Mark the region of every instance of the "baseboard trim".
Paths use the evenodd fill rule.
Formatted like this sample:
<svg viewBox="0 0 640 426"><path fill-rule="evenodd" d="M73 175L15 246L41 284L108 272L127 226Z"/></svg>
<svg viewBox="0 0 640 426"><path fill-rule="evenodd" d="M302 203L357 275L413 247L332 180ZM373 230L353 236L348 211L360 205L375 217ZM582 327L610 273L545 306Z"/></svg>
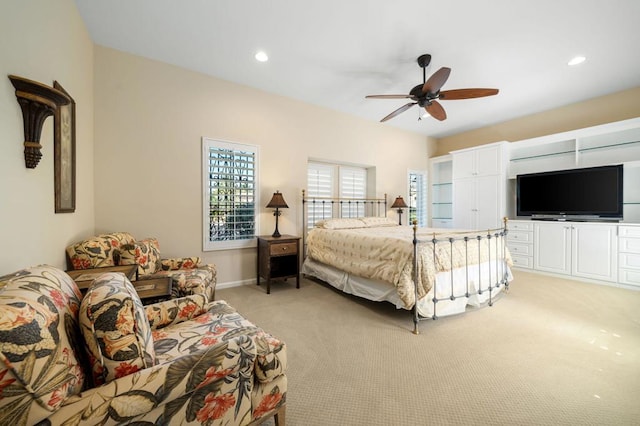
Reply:
<svg viewBox="0 0 640 426"><path fill-rule="evenodd" d="M216 289L223 289L237 287L245 285L255 285L257 280L253 279L249 279L245 280L235 281L223 283L219 283L216 285Z"/></svg>

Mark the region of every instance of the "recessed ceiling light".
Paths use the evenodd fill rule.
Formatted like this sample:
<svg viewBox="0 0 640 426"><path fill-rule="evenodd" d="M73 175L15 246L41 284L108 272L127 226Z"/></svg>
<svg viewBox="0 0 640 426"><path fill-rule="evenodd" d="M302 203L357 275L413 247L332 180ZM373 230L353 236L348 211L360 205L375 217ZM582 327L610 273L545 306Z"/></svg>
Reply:
<svg viewBox="0 0 640 426"><path fill-rule="evenodd" d="M568 62L568 65L573 66L583 63L586 59L586 57L582 56L577 56L573 58Z"/></svg>
<svg viewBox="0 0 640 426"><path fill-rule="evenodd" d="M260 62L264 62L268 61L268 55L263 51L258 51L255 55L255 59Z"/></svg>

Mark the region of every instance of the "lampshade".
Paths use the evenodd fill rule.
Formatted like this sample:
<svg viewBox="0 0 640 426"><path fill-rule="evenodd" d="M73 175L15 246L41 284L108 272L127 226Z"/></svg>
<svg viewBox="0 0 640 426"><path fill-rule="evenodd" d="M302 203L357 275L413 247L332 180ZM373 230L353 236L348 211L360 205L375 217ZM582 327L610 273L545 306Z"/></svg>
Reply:
<svg viewBox="0 0 640 426"><path fill-rule="evenodd" d="M395 200L391 207L392 208L404 208L408 207L404 200L401 196L398 196Z"/></svg>
<svg viewBox="0 0 640 426"><path fill-rule="evenodd" d="M266 207L267 208L288 208L288 206L284 199L282 195L279 191L276 191L273 195L272 199L270 201Z"/></svg>

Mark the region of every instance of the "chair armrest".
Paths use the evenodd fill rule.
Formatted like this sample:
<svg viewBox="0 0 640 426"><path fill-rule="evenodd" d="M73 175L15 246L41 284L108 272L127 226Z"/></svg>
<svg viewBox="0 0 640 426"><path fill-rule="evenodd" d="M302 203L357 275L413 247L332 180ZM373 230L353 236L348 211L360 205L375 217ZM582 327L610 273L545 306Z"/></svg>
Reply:
<svg viewBox="0 0 640 426"><path fill-rule="evenodd" d="M263 383L271 382L275 378L284 374L287 368L287 363L286 344L282 341L278 339L266 332L260 331L255 335L255 339L257 354L255 374L258 380Z"/></svg>
<svg viewBox="0 0 640 426"><path fill-rule="evenodd" d="M222 414L226 423L232 423L236 412L250 409L250 394L246 392L250 384L256 354L255 343L247 336L238 336L191 354L185 355L170 362L154 366L117 379L96 388L93 388L67 399L60 408L48 418L50 424L61 424L88 425L142 421L158 424L170 424L174 421L197 416L206 420L212 405L224 400L226 410ZM194 413L192 407L202 407Z"/></svg>
<svg viewBox="0 0 640 426"><path fill-rule="evenodd" d="M200 257L186 257L184 258L171 258L161 259L161 268L166 271L169 270L192 269L197 268L200 263Z"/></svg>
<svg viewBox="0 0 640 426"><path fill-rule="evenodd" d="M207 311L207 299L205 295L201 294L193 294L191 295L144 306L145 308L145 313L152 330L156 330L170 325L175 324L189 320Z"/></svg>

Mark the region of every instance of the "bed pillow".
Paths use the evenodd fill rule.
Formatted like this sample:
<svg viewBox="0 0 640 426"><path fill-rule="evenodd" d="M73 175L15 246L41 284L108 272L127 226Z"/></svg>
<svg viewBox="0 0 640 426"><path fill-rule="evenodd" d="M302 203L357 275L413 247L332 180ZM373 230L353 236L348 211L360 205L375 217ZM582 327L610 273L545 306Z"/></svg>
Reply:
<svg viewBox="0 0 640 426"><path fill-rule="evenodd" d="M122 273L104 273L94 281L81 302L80 313L80 323L90 361L94 387L98 386L118 378L155 365L156 361L150 325L144 308L134 287Z"/></svg>
<svg viewBox="0 0 640 426"><path fill-rule="evenodd" d="M365 217L361 219L363 223L365 223L367 227L372 227L393 226L398 226L398 223L394 220L390 218L386 217Z"/></svg>
<svg viewBox="0 0 640 426"><path fill-rule="evenodd" d="M365 228L366 224L361 220L357 218L333 218L316 222L315 227L319 228L328 229L344 229L361 228Z"/></svg>
<svg viewBox="0 0 640 426"><path fill-rule="evenodd" d="M138 277L154 274L162 269L162 266L158 241L154 238L147 238L133 243L133 244L122 245L120 252L120 265L129 265L138 264Z"/></svg>

